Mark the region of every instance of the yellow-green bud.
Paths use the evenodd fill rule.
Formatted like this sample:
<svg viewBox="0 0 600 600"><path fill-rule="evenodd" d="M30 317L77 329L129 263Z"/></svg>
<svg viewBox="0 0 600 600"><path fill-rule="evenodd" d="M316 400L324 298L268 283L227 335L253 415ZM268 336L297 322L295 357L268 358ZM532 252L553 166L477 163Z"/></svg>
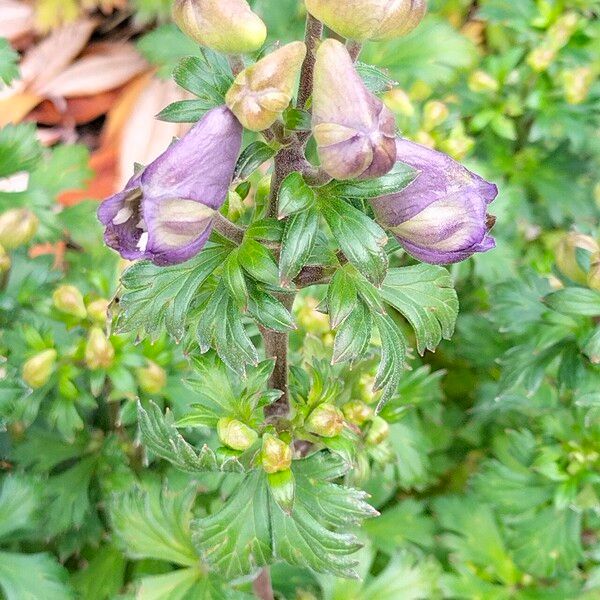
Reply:
<svg viewBox="0 0 600 600"><path fill-rule="evenodd" d="M389 424L382 418L378 416L372 417L371 425L368 431L366 438L366 442L372 445L376 445L379 444L388 438L389 434Z"/></svg>
<svg viewBox="0 0 600 600"><path fill-rule="evenodd" d="M468 84L471 91L478 93L495 92L499 89L499 82L486 72L478 69L477 71L473 72L469 78Z"/></svg>
<svg viewBox="0 0 600 600"><path fill-rule="evenodd" d="M352 401L345 404L342 408L344 414L347 420L352 423L359 426L364 424L373 414L373 409L365 403L360 401Z"/></svg>
<svg viewBox="0 0 600 600"><path fill-rule="evenodd" d="M548 39L550 43L554 48L559 49L565 46L569 41L578 28L579 20L579 16L574 12L568 12L561 16L552 26L548 31Z"/></svg>
<svg viewBox="0 0 600 600"><path fill-rule="evenodd" d="M598 244L592 237L577 233L569 233L559 243L556 250L556 264L559 271L565 276L573 281L582 285L586 285L588 274L580 265L577 260L577 250L583 250L588 252L593 255L597 254L600 250Z"/></svg>
<svg viewBox="0 0 600 600"><path fill-rule="evenodd" d="M408 94L403 90L399 88L395 88L388 91L383 94L382 99L386 106L395 113L408 117L412 117L415 113L415 109Z"/></svg>
<svg viewBox="0 0 600 600"><path fill-rule="evenodd" d="M226 54L240 54L253 52L260 49L266 39L267 31L265 24L251 9L246 0L175 0L172 12L173 20L184 33L201 45Z"/></svg>
<svg viewBox="0 0 600 600"><path fill-rule="evenodd" d="M446 121L449 115L449 109L443 102L434 100L426 103L423 110L423 126L426 131L431 131Z"/></svg>
<svg viewBox="0 0 600 600"><path fill-rule="evenodd" d="M240 421L232 418L227 418L223 417L218 421L217 428L217 432L219 439L223 445L238 451L243 451L249 448L255 443L258 438L258 433Z"/></svg>
<svg viewBox="0 0 600 600"><path fill-rule="evenodd" d="M532 69L537 72L541 72L547 70L549 66L553 63L556 56L556 50L553 48L545 46L540 46L531 51L527 58L527 62Z"/></svg>
<svg viewBox="0 0 600 600"><path fill-rule="evenodd" d="M42 387L48 382L55 369L57 354L56 350L52 349L48 349L37 354L24 363L22 371L22 379L30 388L35 389Z"/></svg>
<svg viewBox="0 0 600 600"><path fill-rule="evenodd" d="M292 450L288 444L276 437L270 434L264 434L261 455L261 464L264 471L268 473L275 473L289 469L292 462Z"/></svg>
<svg viewBox="0 0 600 600"><path fill-rule="evenodd" d="M600 292L600 254L598 254L593 257L590 269L588 273L587 279L587 283L588 287L592 289Z"/></svg>
<svg viewBox="0 0 600 600"><path fill-rule="evenodd" d="M580 104L586 101L590 93L591 88L594 81L594 73L591 67L587 66L565 71L563 74L563 85L567 102L572 105Z"/></svg>
<svg viewBox="0 0 600 600"><path fill-rule="evenodd" d="M167 375L164 369L152 361L148 360L146 366L136 369L136 377L140 388L145 392L149 394L157 394L163 390L166 384L167 379Z"/></svg>
<svg viewBox="0 0 600 600"><path fill-rule="evenodd" d="M69 285L61 285L53 292L53 300L54 306L61 312L82 319L87 316L87 312L84 303L83 297L80 291L75 286Z"/></svg>
<svg viewBox="0 0 600 600"><path fill-rule="evenodd" d="M92 327L89 332L85 348L85 362L88 368L92 370L103 369L108 369L113 363L115 354L114 349L108 338L100 327Z"/></svg>
<svg viewBox="0 0 600 600"><path fill-rule="evenodd" d="M91 302L87 305L87 316L93 321L100 324L105 324L108 317L108 313L109 301L105 299L101 298L102 299L97 299Z"/></svg>
<svg viewBox="0 0 600 600"><path fill-rule="evenodd" d="M0 214L0 244L7 250L11 250L30 242L37 232L39 225L39 220L35 214L28 209L21 208L19 209L14 208L6 211Z"/></svg>
<svg viewBox="0 0 600 600"><path fill-rule="evenodd" d="M0 274L5 273L9 271L11 267L11 259L4 247L0 245Z"/></svg>
<svg viewBox="0 0 600 600"><path fill-rule="evenodd" d="M311 433L324 437L334 437L340 434L344 427L344 416L340 409L333 405L328 403L324 403L316 407L310 414L306 422L306 430Z"/></svg>
<svg viewBox="0 0 600 600"><path fill-rule="evenodd" d="M279 49L267 55L256 63L240 72L226 95L226 104L246 129L253 131L263 131L272 125L289 105L293 95L295 83L306 54L306 47L304 43L297 41L286 45Z"/></svg>

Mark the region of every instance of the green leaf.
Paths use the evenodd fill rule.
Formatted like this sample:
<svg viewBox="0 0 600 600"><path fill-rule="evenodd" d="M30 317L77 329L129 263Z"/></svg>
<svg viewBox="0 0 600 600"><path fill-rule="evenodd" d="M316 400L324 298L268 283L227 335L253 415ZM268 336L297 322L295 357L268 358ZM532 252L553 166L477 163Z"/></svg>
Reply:
<svg viewBox="0 0 600 600"><path fill-rule="evenodd" d="M160 336L165 329L175 338L179 340L184 335L188 313L198 289L217 267L224 262L232 247L225 246L211 246L205 248L197 257L181 265L170 267L158 267L147 261L138 262L128 269L122 277L123 293L120 300L120 308L115 328L118 333L126 333L130 332L156 339Z"/></svg>
<svg viewBox="0 0 600 600"><path fill-rule="evenodd" d="M345 321L352 312L356 306L358 301L358 290L353 278L349 275L345 269L338 269L334 275L331 282L328 287L327 300L328 312L330 319L331 328L336 329Z"/></svg>
<svg viewBox="0 0 600 600"><path fill-rule="evenodd" d="M4 593L6 600L73 600L75 597L72 591L67 585L67 571L57 562L55 558L46 553L34 554L23 554L4 552L0 552L0 586Z"/></svg>
<svg viewBox="0 0 600 600"><path fill-rule="evenodd" d="M282 243L279 266L279 276L282 286L288 287L307 263L313 250L319 229L319 213L310 207L309 209L293 214L287 221Z"/></svg>
<svg viewBox="0 0 600 600"><path fill-rule="evenodd" d="M453 334L459 307L457 296L452 284L452 280L447 270L442 267L421 264L416 266L394 269L390 269L381 289L381 297L403 315L408 320L415 331L419 353L423 354L426 349L434 351L442 339L449 339Z"/></svg>
<svg viewBox="0 0 600 600"><path fill-rule="evenodd" d="M388 72L375 66L358 61L356 64L356 69L368 89L374 94L379 95L395 87L399 84L392 78Z"/></svg>
<svg viewBox="0 0 600 600"><path fill-rule="evenodd" d="M305 182L301 174L297 172L293 172L284 179L281 185L278 195L278 217L281 219L296 213L312 208L315 202L315 192Z"/></svg>
<svg viewBox="0 0 600 600"><path fill-rule="evenodd" d="M382 177L373 179L346 181L333 181L319 190L320 194L331 195L341 198L365 200L390 194L395 193L404 189L418 176L419 172L408 165L401 162L396 162L392 170Z"/></svg>
<svg viewBox="0 0 600 600"><path fill-rule="evenodd" d="M197 97L206 104L206 110L225 104L225 96L233 81L233 77L226 57L208 49L203 49L200 56L189 56L182 59L173 72L173 76L177 84Z"/></svg>
<svg viewBox="0 0 600 600"><path fill-rule="evenodd" d="M578 316L588 316L593 317L600 316L600 292L591 289L578 287L569 287L557 291L550 294L544 298L544 303L551 308L563 314Z"/></svg>
<svg viewBox="0 0 600 600"><path fill-rule="evenodd" d="M223 279L228 290L238 306L241 310L246 310L248 299L248 291L244 274L239 264L237 256L237 250L233 250L225 261L223 272Z"/></svg>
<svg viewBox="0 0 600 600"><path fill-rule="evenodd" d="M80 600L111 600L116 596L123 586L125 577L126 561L122 553L112 545L104 545L96 552L86 568L77 572L73 579L73 584Z"/></svg>
<svg viewBox="0 0 600 600"><path fill-rule="evenodd" d="M201 119L210 108L204 100L200 100L192 99L173 102L160 111L156 116L156 119L166 122L179 123L194 123Z"/></svg>
<svg viewBox="0 0 600 600"><path fill-rule="evenodd" d="M332 196L320 196L319 203L321 212L346 258L371 282L378 286L383 282L387 271L388 259L384 248L387 242L387 237L385 233L375 222L362 212L340 199Z"/></svg>
<svg viewBox="0 0 600 600"><path fill-rule="evenodd" d="M272 295L264 291L254 284L249 285L250 292L248 308L254 319L260 324L268 329L284 333L296 329L296 325L293 317L283 303Z"/></svg>
<svg viewBox="0 0 600 600"><path fill-rule="evenodd" d="M0 38L0 80L6 85L10 85L13 81L19 77L19 54L13 49L8 41L4 38Z"/></svg>
<svg viewBox="0 0 600 600"><path fill-rule="evenodd" d="M40 496L39 491L33 482L21 476L12 475L4 478L2 488L0 495L0 539L16 531L31 529L33 522L34 513L38 507Z"/></svg>
<svg viewBox="0 0 600 600"><path fill-rule="evenodd" d="M336 333L334 344L332 363L337 364L343 362L352 362L361 357L367 349L371 336L373 320L370 311L363 301L359 300L350 314L341 324Z"/></svg>
<svg viewBox="0 0 600 600"><path fill-rule="evenodd" d="M10 124L0 129L0 177L5 177L21 171L30 171L34 169L40 161L42 148L36 136L36 128L34 124L12 125Z"/></svg>
<svg viewBox="0 0 600 600"><path fill-rule="evenodd" d="M164 416L159 407L151 400L147 411L138 401L138 420L143 442L148 450L159 457L170 462L181 471L188 473L195 473L209 471L242 472L244 469L237 459L231 458L218 460L215 453L205 444L199 452L190 445L176 429L172 413L168 410Z"/></svg>
<svg viewBox="0 0 600 600"><path fill-rule="evenodd" d="M289 131L297 131L306 132L311 130L311 116L309 112L293 107L288 107L283 114L283 120L285 128Z"/></svg>
<svg viewBox="0 0 600 600"><path fill-rule="evenodd" d="M269 145L261 141L255 141L245 148L240 155L237 162L234 173L234 180L245 180L259 167L264 163L271 159L276 153L276 149Z"/></svg>
<svg viewBox="0 0 600 600"><path fill-rule="evenodd" d="M279 278L277 265L271 253L262 245L258 242L252 239L245 239L238 251L238 259L240 264L249 275L258 281L276 286L279 284Z"/></svg>
<svg viewBox="0 0 600 600"><path fill-rule="evenodd" d="M113 532L129 557L139 559L147 558L175 563L184 566L197 566L198 556L191 541L190 528L191 510L195 495L193 490L177 494L169 492L165 489L152 491L137 489L131 492L115 496L109 507L109 511Z"/></svg>

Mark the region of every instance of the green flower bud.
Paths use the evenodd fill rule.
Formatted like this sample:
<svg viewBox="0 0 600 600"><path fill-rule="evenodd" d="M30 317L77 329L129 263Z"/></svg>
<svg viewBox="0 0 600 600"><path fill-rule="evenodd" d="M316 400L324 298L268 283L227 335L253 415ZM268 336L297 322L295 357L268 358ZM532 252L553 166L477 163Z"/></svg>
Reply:
<svg viewBox="0 0 600 600"><path fill-rule="evenodd" d="M306 422L306 430L311 433L324 437L334 437L340 434L344 427L344 415L337 407L331 404L325 403L316 407L310 414Z"/></svg>
<svg viewBox="0 0 600 600"><path fill-rule="evenodd" d="M286 470L291 467L292 459L292 451L289 445L278 438L270 434L264 434L261 453L261 464L264 471L270 474Z"/></svg>
<svg viewBox="0 0 600 600"><path fill-rule="evenodd" d="M399 88L395 88L384 93L382 97L384 104L393 112L407 117L411 117L415 114L415 109L408 94L403 90Z"/></svg>
<svg viewBox="0 0 600 600"><path fill-rule="evenodd" d="M35 389L43 387L49 380L55 369L57 354L56 350L52 349L48 349L37 354L25 362L22 369L22 379L30 388Z"/></svg>
<svg viewBox="0 0 600 600"><path fill-rule="evenodd" d="M424 16L427 8L426 0L397 0L393 2L386 0L306 0L306 5L309 12L335 32L344 37L360 41L373 40L387 40L405 35L414 29L420 23Z"/></svg>
<svg viewBox="0 0 600 600"><path fill-rule="evenodd" d="M148 360L146 366L136 369L136 377L140 388L145 392L149 394L158 394L164 389L167 379L167 375L164 369L163 369L153 361Z"/></svg>
<svg viewBox="0 0 600 600"><path fill-rule="evenodd" d="M377 445L381 443L386 440L389 435L389 424L382 418L378 416L372 417L371 425L367 434L366 439L366 443L373 445Z"/></svg>
<svg viewBox="0 0 600 600"><path fill-rule="evenodd" d="M582 285L586 285L588 274L580 265L577 259L577 251L582 250L594 255L600 252L600 248L595 240L589 236L577 233L569 233L560 242L556 250L556 264L559 271L565 276L573 281Z"/></svg>
<svg viewBox="0 0 600 600"><path fill-rule="evenodd" d="M10 257L2 245L0 245L0 274L6 273L10 270L12 262Z"/></svg>
<svg viewBox="0 0 600 600"><path fill-rule="evenodd" d="M218 421L217 428L217 433L221 443L235 450L242 451L246 450L254 444L258 438L258 434L252 429L243 423L236 419L223 417Z"/></svg>
<svg viewBox="0 0 600 600"><path fill-rule="evenodd" d="M449 110L446 104L440 101L430 101L425 104L423 111L423 126L426 131L431 131L446 121L449 115Z"/></svg>
<svg viewBox="0 0 600 600"><path fill-rule="evenodd" d="M201 45L226 54L240 54L254 52L262 46L266 38L267 32L265 24L251 9L246 0L175 0L172 12L173 20L184 33Z"/></svg>
<svg viewBox="0 0 600 600"><path fill-rule="evenodd" d="M253 131L263 131L272 125L289 105L293 95L295 83L306 54L306 45L302 42L292 42L266 56L253 65L240 72L226 95L226 104L246 129Z"/></svg>
<svg viewBox="0 0 600 600"><path fill-rule="evenodd" d="M101 298L90 302L87 306L87 316L93 321L99 324L105 324L108 317L108 313L109 301Z"/></svg>
<svg viewBox="0 0 600 600"><path fill-rule="evenodd" d="M468 83L469 87L473 92L478 93L495 92L499 90L499 82L486 72L481 70L477 70L470 75Z"/></svg>
<svg viewBox="0 0 600 600"><path fill-rule="evenodd" d="M30 242L37 232L39 225L39 220L35 214L28 209L18 209L14 208L6 211L0 214L0 244L7 250L11 250Z"/></svg>
<svg viewBox="0 0 600 600"><path fill-rule="evenodd" d="M113 363L115 354L114 349L108 338L100 327L92 327L89 332L85 348L85 362L88 368L92 370L103 369L108 369Z"/></svg>
<svg viewBox="0 0 600 600"><path fill-rule="evenodd" d="M365 403L360 401L352 401L345 404L342 408L342 410L347 420L352 423L359 426L363 425L373 414L372 408Z"/></svg>
<svg viewBox="0 0 600 600"><path fill-rule="evenodd" d="M84 303L83 297L80 291L75 286L69 285L62 285L55 290L53 294L53 302L55 307L61 312L78 318L83 319L87 316L87 312Z"/></svg>

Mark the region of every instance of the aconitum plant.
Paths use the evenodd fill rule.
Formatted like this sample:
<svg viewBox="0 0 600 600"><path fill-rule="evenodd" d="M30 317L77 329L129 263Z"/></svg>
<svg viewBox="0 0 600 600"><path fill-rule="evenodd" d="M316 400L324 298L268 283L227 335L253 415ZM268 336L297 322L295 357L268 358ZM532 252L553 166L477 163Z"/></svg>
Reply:
<svg viewBox="0 0 600 600"><path fill-rule="evenodd" d="M399 137L394 117L378 95L390 87L383 72L358 62L362 41L394 38L415 29L425 12L424 1L346 0L307 0L306 40L264 48L265 25L244 0L176 0L173 15L180 28L202 46L196 57L185 58L175 73L177 82L199 98L165 108L162 118L198 121L151 164L139 169L122 191L103 202L99 210L107 244L127 259L142 259L124 274L119 307L115 307L117 329L153 337L165 330L184 345L196 375L190 383L203 399L177 421L154 403L139 404L140 429L149 457L161 457L196 479L208 471L229 473L225 503L191 521L192 539L203 569L230 583L252 576L257 595L272 599L268 566L280 561L344 577L356 577L358 541L350 527L377 515L364 492L348 487L370 463L384 460L389 430L385 403L394 402L413 336L419 353L433 349L453 332L459 304L445 265L494 248L488 205L496 198L497 188L447 156ZM322 350L328 361L302 350L303 338L290 350L290 334L299 324L293 315L296 298L301 305L308 287L322 301L318 307L332 342ZM356 394L354 364L370 382L368 398ZM207 429L214 431L201 449L183 438Z"/></svg>

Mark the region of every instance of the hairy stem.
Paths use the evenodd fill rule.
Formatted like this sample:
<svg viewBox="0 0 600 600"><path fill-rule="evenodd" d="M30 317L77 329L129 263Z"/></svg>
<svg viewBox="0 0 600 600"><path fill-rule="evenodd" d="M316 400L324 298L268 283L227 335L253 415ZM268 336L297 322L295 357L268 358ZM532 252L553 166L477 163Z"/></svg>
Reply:
<svg viewBox="0 0 600 600"><path fill-rule="evenodd" d="M241 244L244 238L245 230L237 225L230 221L224 216L221 213L217 212L214 218L214 229L222 235L237 244Z"/></svg>
<svg viewBox="0 0 600 600"><path fill-rule="evenodd" d="M362 50L362 44L356 41L348 40L346 46L349 53L353 61L356 62Z"/></svg>
<svg viewBox="0 0 600 600"><path fill-rule="evenodd" d="M302 67L297 105L300 109L304 109L312 93L317 46L323 34L323 24L311 15L309 14L306 22L305 41L307 48L307 54Z"/></svg>
<svg viewBox="0 0 600 600"><path fill-rule="evenodd" d="M272 586L269 568L265 566L259 573L253 583L253 591L260 600L274 600L274 596Z"/></svg>

